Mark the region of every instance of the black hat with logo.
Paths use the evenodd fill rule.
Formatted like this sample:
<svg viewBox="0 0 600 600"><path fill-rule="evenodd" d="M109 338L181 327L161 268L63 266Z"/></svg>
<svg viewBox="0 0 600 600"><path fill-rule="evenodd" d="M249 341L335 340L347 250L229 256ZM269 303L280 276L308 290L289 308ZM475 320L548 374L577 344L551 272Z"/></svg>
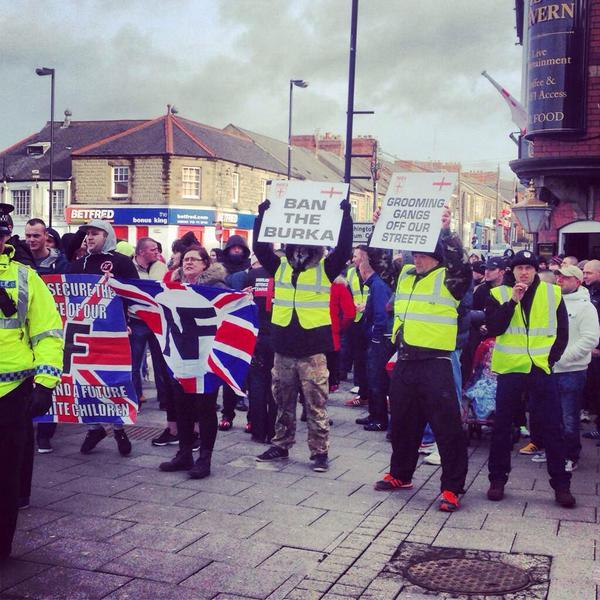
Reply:
<svg viewBox="0 0 600 600"><path fill-rule="evenodd" d="M0 235L11 235L12 231L11 230L13 223L12 218L10 214L14 209L14 205L4 203L0 203Z"/></svg>
<svg viewBox="0 0 600 600"><path fill-rule="evenodd" d="M537 270L539 266L537 256L528 250L521 250L515 254L511 261L511 268L521 265L528 265L533 266Z"/></svg>

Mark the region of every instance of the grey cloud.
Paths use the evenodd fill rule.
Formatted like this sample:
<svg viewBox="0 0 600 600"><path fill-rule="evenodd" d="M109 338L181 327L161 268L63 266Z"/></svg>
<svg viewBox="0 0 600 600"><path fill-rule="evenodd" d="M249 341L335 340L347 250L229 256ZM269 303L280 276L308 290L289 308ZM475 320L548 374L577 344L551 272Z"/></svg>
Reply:
<svg viewBox="0 0 600 600"><path fill-rule="evenodd" d="M47 115L47 90L32 70L43 63L57 68L57 117L68 104L76 118L148 118L164 112L166 102L175 103L183 115L220 127L230 121L283 139L287 132L288 79L299 76L310 81L310 88L295 91L295 132L309 132L318 129L344 133L349 39L350 3L346 0L220 0L205 4L221 35L205 30L212 21L201 12L202 2L182 0L167 5L157 0L85 0L63 4L30 0L19 4L0 0L5 15L0 25L0 69L6 86L3 102L8 125L0 132L1 148L40 128ZM470 0L406 2L402 0L372 0L360 2L356 98L357 108L374 108L378 114L371 120L357 120L356 131L365 132L372 123L378 135L422 122L480 123L485 129L505 116L507 109L489 83L481 84L479 73L484 67L518 96L520 52L514 48L513 11L505 3ZM189 19L196 19L198 43L212 34L210 53L194 48Z"/></svg>

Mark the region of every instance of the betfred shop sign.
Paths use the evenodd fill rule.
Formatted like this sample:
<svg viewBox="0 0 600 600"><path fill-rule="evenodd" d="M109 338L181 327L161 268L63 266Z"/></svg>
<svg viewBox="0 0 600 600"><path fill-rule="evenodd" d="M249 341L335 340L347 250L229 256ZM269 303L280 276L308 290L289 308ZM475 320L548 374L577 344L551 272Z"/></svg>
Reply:
<svg viewBox="0 0 600 600"><path fill-rule="evenodd" d="M83 208L72 206L67 206L65 213L66 221L69 223L85 223L94 219L105 220L112 223L114 223L115 209L109 208Z"/></svg>
<svg viewBox="0 0 600 600"><path fill-rule="evenodd" d="M96 207L72 205L66 208L65 214L67 223L72 224L81 224L86 223L93 219L97 219L120 225L143 225L147 226L166 225L190 225L203 226L212 225L215 220L216 211L190 208L156 207L141 207L125 206L112 208L108 207Z"/></svg>

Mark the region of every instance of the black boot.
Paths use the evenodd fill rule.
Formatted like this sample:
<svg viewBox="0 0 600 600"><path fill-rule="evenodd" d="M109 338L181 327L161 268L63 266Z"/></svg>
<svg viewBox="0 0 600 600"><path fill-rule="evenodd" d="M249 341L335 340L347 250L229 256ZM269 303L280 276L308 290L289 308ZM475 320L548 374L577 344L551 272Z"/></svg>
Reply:
<svg viewBox="0 0 600 600"><path fill-rule="evenodd" d="M193 467L194 464L191 450L183 451L181 450L177 452L174 458L167 462L164 462L159 465L159 470L167 472L187 470Z"/></svg>
<svg viewBox="0 0 600 600"><path fill-rule="evenodd" d="M190 478L195 479L201 479L209 476L211 463L212 451L208 450L200 449L198 458L194 464L189 471Z"/></svg>

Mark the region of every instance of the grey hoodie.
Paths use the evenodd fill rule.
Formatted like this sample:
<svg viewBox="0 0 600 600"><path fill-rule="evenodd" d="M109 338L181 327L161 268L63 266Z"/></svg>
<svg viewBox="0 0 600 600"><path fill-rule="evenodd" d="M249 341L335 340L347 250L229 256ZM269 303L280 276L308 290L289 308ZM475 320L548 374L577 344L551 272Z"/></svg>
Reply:
<svg viewBox="0 0 600 600"><path fill-rule="evenodd" d="M117 242L116 235L112 226L108 221L94 219L89 222L85 225L80 228L87 228L91 227L96 228L106 232L107 234L102 250L103 253L107 253L115 250Z"/></svg>

